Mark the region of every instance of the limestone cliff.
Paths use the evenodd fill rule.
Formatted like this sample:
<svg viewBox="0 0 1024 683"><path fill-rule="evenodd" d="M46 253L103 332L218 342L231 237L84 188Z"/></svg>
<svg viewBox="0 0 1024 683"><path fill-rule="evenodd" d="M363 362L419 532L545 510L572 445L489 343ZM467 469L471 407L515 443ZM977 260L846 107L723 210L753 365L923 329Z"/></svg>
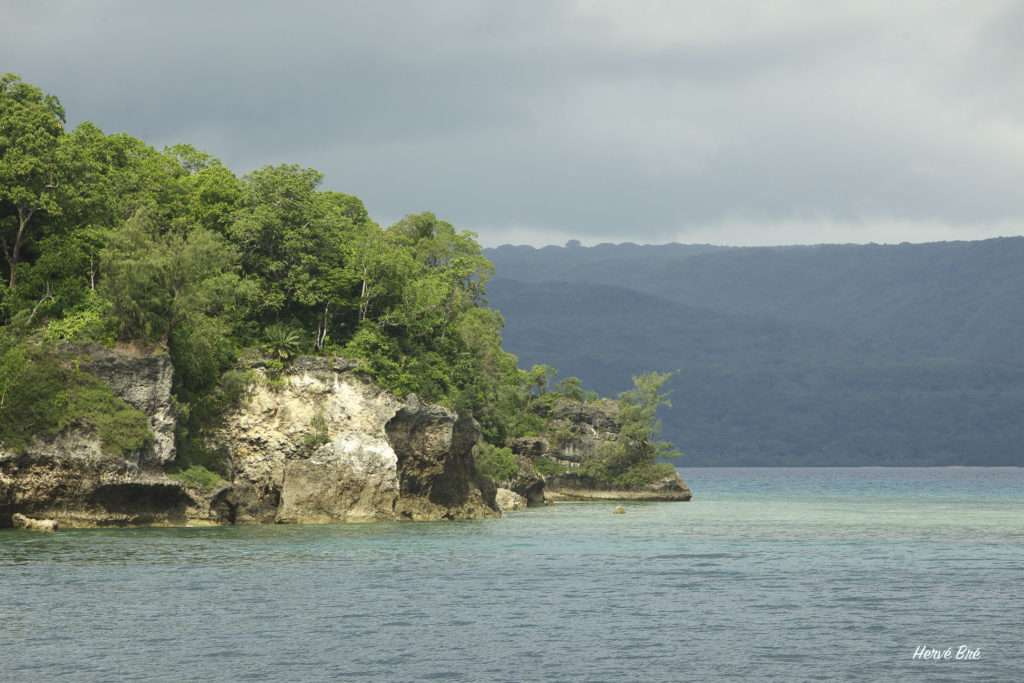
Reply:
<svg viewBox="0 0 1024 683"><path fill-rule="evenodd" d="M547 419L546 437L551 449L534 455L543 455L571 468L577 467L587 458L596 454L603 443L615 441L618 436L620 428L619 414L620 410L618 403L610 399L600 399L586 402L560 398L549 404L538 403L535 411L539 416Z"/></svg>
<svg viewBox="0 0 1024 683"><path fill-rule="evenodd" d="M251 368L258 378L247 399L226 415L222 426L208 436L208 446L225 454L232 470L233 491L228 497L236 522L321 522L400 519L427 520L498 516L494 487L474 472L470 452L479 435L479 425L471 418L460 418L442 407L420 402L414 395L402 402L352 373L353 364L340 359L300 357L279 380L269 380L261 363Z"/></svg>
<svg viewBox="0 0 1024 683"><path fill-rule="evenodd" d="M73 426L51 439L36 438L20 453L6 451L0 445L0 526L10 526L14 514L56 520L61 527L82 527L120 525L184 524L195 501L181 485L165 476L161 465L175 458L174 429L176 414L171 393L173 370L167 353L124 347L114 350L101 346L63 347L60 352L75 357L83 370L108 383L119 398L147 415L154 437L152 445L146 448L117 455L104 452L98 433L83 426Z"/></svg>
<svg viewBox="0 0 1024 683"><path fill-rule="evenodd" d="M53 520L62 528L77 527L286 522L301 523L403 519L423 520L499 516L494 486L476 475L469 452L480 433L476 422L416 399L398 400L352 372L353 364L335 358L299 358L279 379L269 380L261 363L249 367L257 380L247 398L227 415L222 425L208 436L208 444L226 456L229 471L227 480L212 490L185 487L165 474L162 466L174 459L175 410L171 392L173 369L165 352L92 347L74 350L84 370L110 384L115 394L147 415L154 439L151 447L118 455L105 454L95 432L75 426L48 440L36 439L18 454L0 448L0 526L12 526L14 515Z"/></svg>

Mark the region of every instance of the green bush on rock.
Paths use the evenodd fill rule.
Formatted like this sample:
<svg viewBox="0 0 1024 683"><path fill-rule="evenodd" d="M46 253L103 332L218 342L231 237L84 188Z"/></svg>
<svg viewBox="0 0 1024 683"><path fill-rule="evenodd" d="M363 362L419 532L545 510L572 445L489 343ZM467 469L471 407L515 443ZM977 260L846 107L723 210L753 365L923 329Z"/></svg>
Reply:
<svg viewBox="0 0 1024 683"><path fill-rule="evenodd" d="M518 475L519 469L511 449L507 448L494 446L482 441L474 446L472 452L477 471L482 475L495 482L509 481Z"/></svg>
<svg viewBox="0 0 1024 683"><path fill-rule="evenodd" d="M153 443L153 436L149 429L146 415L114 396L109 386L81 369L77 359L59 357L51 348L30 346L24 349L24 364L18 368L8 368L5 372L5 399L0 408L0 439L6 448L19 452L24 451L35 436L45 438L52 437L72 426L94 431L98 434L103 452L115 455L147 447Z"/></svg>
<svg viewBox="0 0 1024 683"><path fill-rule="evenodd" d="M198 488L203 488L209 490L214 489L219 483L223 481L222 477L200 465L192 465L184 469L180 468L171 470L167 473L169 477L176 480L189 487Z"/></svg>

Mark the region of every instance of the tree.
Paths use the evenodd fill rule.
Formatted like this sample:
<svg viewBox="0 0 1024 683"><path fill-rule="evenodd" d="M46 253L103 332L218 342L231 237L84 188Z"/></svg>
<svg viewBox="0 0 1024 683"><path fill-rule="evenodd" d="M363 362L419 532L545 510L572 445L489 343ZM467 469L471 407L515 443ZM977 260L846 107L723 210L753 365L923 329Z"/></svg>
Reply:
<svg viewBox="0 0 1024 683"><path fill-rule="evenodd" d="M59 202L59 211L49 211L44 222L35 222L34 239L27 253L23 253L18 268L19 286L9 308L14 311L52 290L54 298L44 313L49 317L59 316L80 307L95 288L99 274L100 253L105 245L108 233L127 219L137 209L130 195L142 183L134 167L140 151L151 149L140 141L123 134L108 137L96 126L87 121L60 137L59 158L62 180L54 199Z"/></svg>
<svg viewBox="0 0 1024 683"><path fill-rule="evenodd" d="M658 460L675 458L681 455L672 443L656 440L661 432L661 420L655 416L660 407L670 407L669 392L661 392L662 386L674 373L651 373L633 377L634 389L619 394L620 420L620 430L615 442L605 443L594 460L583 464L584 473L599 479L614 481L622 485L633 486L645 484L672 473L672 466Z"/></svg>
<svg viewBox="0 0 1024 683"><path fill-rule="evenodd" d="M357 227L353 235L351 266L359 284L357 322L372 320L383 326L397 323L394 314L406 282L414 270L413 253L406 240L393 232L381 230L376 224L368 223Z"/></svg>
<svg viewBox="0 0 1024 683"><path fill-rule="evenodd" d="M316 348L322 349L331 330L337 330L337 314L351 305L355 309L353 291L356 286L356 275L347 267L351 258L352 206L341 193L318 193L316 189L322 180L320 172L291 165L267 166L246 176L245 196L242 208L235 213L229 230L230 238L241 248L243 268L260 282L260 307L263 320L270 323L291 319L307 330L315 329L313 342Z"/></svg>
<svg viewBox="0 0 1024 683"><path fill-rule="evenodd" d="M444 340L453 323L462 312L484 303L485 284L494 272L494 266L482 255L480 246L474 239L478 236L470 231L457 232L450 223L440 220L431 212L408 215L388 230L402 236L413 249L414 258L419 267L415 269L405 290L403 305L405 322L411 334L422 337L437 333Z"/></svg>
<svg viewBox="0 0 1024 683"><path fill-rule="evenodd" d="M551 381L559 372L547 364L533 365L530 370L526 372L523 378L523 383L526 389L537 396L544 396Z"/></svg>
<svg viewBox="0 0 1024 683"><path fill-rule="evenodd" d="M214 381L220 368L230 361L230 339L233 325L249 312L248 305L255 293L254 285L238 275L238 254L216 234L200 227L186 236L174 233L161 234L146 210L142 210L119 230L111 234L103 259L100 293L113 304L123 340L141 339L168 343L176 369L176 379L201 387Z"/></svg>
<svg viewBox="0 0 1024 683"><path fill-rule="evenodd" d="M163 154L174 158L185 173L177 179L182 191L180 195L182 204L171 217L172 229L182 232L201 227L225 236L236 211L241 207L244 196L244 185L219 159L188 144L179 144L165 149Z"/></svg>
<svg viewBox="0 0 1024 683"><path fill-rule="evenodd" d="M487 308L475 307L460 316L457 326L472 368L472 375L462 384L455 408L460 411L470 410L481 424L485 437L496 443L504 441L508 436L520 436L531 430L539 431L539 420L527 410L528 394L522 389L517 358L501 349L501 330L505 324L500 314Z"/></svg>
<svg viewBox="0 0 1024 683"><path fill-rule="evenodd" d="M9 271L9 287L14 288L18 281L18 270L22 249L30 236L30 222L37 213L60 211L53 194L61 183L61 167L58 161L59 140L63 132L65 112L58 99L52 95L44 95L39 88L23 82L16 74L6 73L0 76L0 212L0 237Z"/></svg>

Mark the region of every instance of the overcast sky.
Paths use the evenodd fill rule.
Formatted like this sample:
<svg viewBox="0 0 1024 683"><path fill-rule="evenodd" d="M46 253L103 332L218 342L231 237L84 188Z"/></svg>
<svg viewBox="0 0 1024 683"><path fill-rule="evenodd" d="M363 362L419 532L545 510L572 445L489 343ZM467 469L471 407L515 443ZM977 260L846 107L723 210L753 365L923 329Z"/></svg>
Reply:
<svg viewBox="0 0 1024 683"><path fill-rule="evenodd" d="M62 100L71 125L89 119L109 133L125 131L158 147L186 141L219 157L239 176L267 164L297 163L325 173L324 188L358 195L381 225L425 209L479 235L483 245L624 242L742 244L914 242L1024 234L1024 3L984 1L699 1L314 1L0 1L0 71L12 71Z"/></svg>

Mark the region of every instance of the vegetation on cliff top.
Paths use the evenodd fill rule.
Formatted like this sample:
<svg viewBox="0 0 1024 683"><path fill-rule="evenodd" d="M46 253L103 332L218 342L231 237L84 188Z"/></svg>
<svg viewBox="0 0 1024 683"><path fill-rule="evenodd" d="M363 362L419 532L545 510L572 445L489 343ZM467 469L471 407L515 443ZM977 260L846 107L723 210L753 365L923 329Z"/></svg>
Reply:
<svg viewBox="0 0 1024 683"><path fill-rule="evenodd" d="M178 437L180 472L195 464L217 469L199 442L202 431L237 395L231 370L243 348L262 347L283 364L296 354L337 354L361 360L374 381L400 396L410 393L478 418L487 441L499 447L510 437L536 433L544 426L527 407L543 393L529 390L550 375L546 370L521 371L515 357L501 350L502 316L486 307L485 285L494 270L471 231L459 231L430 212L409 215L386 229L373 222L358 197L320 189L321 173L294 165L267 166L239 178L214 157L185 143L159 151L124 133L108 135L88 121L67 132L61 102L12 74L0 75L0 238L5 254L0 269L0 328L9 340L0 351L0 436L5 446L21 446L31 435L59 428L81 417L70 412L81 394L100 390L88 379L46 359L38 344L59 341L139 341L167 348L175 367L174 390L181 418ZM121 416L105 396L85 421L104 431L98 413ZM110 434L106 441L126 449L138 442L134 430L127 435ZM634 457L617 454L606 462L605 474ZM655 458L659 451L643 448L643 459ZM579 393L578 380L566 389Z"/></svg>

